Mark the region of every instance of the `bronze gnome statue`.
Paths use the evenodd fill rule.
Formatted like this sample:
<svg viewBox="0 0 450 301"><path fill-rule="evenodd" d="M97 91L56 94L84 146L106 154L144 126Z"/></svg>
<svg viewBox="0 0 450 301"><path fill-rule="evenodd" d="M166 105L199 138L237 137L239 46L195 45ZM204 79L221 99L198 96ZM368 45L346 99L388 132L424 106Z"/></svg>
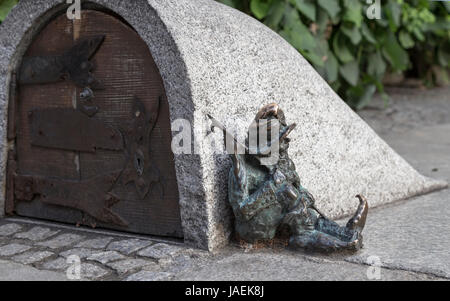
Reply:
<svg viewBox="0 0 450 301"><path fill-rule="evenodd" d="M302 186L293 161L289 158L288 151L290 140L287 135L295 128L295 124L287 125L284 114L277 104L271 104L262 108L257 114L251 126L256 131L266 130L271 137L269 141L277 140L279 151L277 159L270 164L262 164L262 159L268 155L259 148L249 153L250 146L245 146L246 154L239 154L236 150L232 156L232 166L229 176L229 200L235 215L235 229L240 238L250 242L273 239L281 225L288 229L290 237L289 244L290 248L329 252L343 250L356 251L362 247L362 237L361 233L364 227L368 210L368 204L364 197L357 195L360 203L356 213L348 222L344 228L327 218L316 207L314 197ZM273 133L274 129L271 125L276 122L278 125ZM212 118L214 125L221 126Z"/></svg>

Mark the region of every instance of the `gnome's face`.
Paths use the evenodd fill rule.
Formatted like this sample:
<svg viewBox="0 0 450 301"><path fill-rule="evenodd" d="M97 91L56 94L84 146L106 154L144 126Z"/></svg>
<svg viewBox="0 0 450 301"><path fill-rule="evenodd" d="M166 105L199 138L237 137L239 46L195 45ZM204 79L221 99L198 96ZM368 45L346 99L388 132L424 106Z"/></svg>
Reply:
<svg viewBox="0 0 450 301"><path fill-rule="evenodd" d="M289 133L295 128L295 124L290 125L288 126L285 119L284 113L277 104L270 104L263 107L257 114L249 129L253 134L257 133L258 140L265 136L267 137L267 146L261 145L256 146L257 151L252 153L257 153L257 156L266 157L271 155L270 150L274 151L272 147L278 147L278 152L281 158L286 154L289 147L290 140L288 137ZM252 146L249 147L254 150Z"/></svg>

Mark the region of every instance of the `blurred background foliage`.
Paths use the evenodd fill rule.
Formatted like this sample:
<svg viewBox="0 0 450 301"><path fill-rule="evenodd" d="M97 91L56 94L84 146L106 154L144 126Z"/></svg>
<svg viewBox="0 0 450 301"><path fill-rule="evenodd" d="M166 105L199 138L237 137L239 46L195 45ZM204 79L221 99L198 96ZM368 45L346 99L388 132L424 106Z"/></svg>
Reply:
<svg viewBox="0 0 450 301"><path fill-rule="evenodd" d="M412 0L381 0L381 19L368 19L367 13L374 0L216 0L242 11L259 20L282 36L305 57L340 96L353 108L360 109L369 104L377 90L387 103L388 99L384 88L386 84L402 82L404 77L420 79L425 86L450 85L450 1ZM0 0L0 24L8 13L19 0Z"/></svg>
<svg viewBox="0 0 450 301"><path fill-rule="evenodd" d="M450 2L441 2L426 0L384 0L380 2L381 19L369 19L367 13L374 1L358 0L217 0L240 10L256 18L278 33L302 54L343 99L356 110L368 105L377 90L387 103L388 99L384 88L386 84L402 81L404 77L420 79L425 86L449 85L450 49Z"/></svg>
<svg viewBox="0 0 450 301"><path fill-rule="evenodd" d="M11 9L17 4L18 0L0 0L0 24L4 20Z"/></svg>

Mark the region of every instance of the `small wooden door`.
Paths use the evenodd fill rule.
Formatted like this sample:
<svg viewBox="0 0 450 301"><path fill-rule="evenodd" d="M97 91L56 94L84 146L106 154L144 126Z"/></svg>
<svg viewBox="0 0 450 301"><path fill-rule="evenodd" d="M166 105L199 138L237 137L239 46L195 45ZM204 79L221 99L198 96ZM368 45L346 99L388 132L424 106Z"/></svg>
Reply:
<svg viewBox="0 0 450 301"><path fill-rule="evenodd" d="M8 178L8 210L20 216L140 233L176 237L182 237L178 194L173 155L171 151L171 132L168 105L161 76L146 44L132 28L115 17L103 12L83 9L81 20L70 20L63 14L53 19L38 35L29 48L17 73L17 93L16 102L12 104L14 120L15 153L10 160Z"/></svg>

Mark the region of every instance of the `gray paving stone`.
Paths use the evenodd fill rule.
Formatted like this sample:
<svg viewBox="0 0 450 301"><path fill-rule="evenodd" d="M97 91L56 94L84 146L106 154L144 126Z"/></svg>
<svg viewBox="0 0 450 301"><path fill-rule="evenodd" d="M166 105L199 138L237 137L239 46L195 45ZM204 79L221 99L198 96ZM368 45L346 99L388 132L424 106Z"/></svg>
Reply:
<svg viewBox="0 0 450 301"><path fill-rule="evenodd" d="M39 227L33 227L33 228L26 232L17 233L13 236L16 238L24 239L28 239L34 241L38 241L46 239L59 233L61 231L57 230L53 230L49 228Z"/></svg>
<svg viewBox="0 0 450 301"><path fill-rule="evenodd" d="M169 272L173 274L178 274L190 268L193 268L197 259L185 254L175 256L172 260L172 258L168 260L166 259L159 260L158 263L166 272Z"/></svg>
<svg viewBox="0 0 450 301"><path fill-rule="evenodd" d="M105 265L107 266L114 270L119 274L124 274L132 272L134 272L143 268L149 268L158 269L158 266L153 262L147 260L139 259L127 259L125 260L124 260L108 263Z"/></svg>
<svg viewBox="0 0 450 301"><path fill-rule="evenodd" d="M93 264L85 263L84 262L81 266L81 279L90 280L97 280L106 276L110 274L110 272Z"/></svg>
<svg viewBox="0 0 450 301"><path fill-rule="evenodd" d="M393 131L390 132L383 137L387 143L393 147L397 151L417 169L425 175L434 178L446 180L450 182L450 162L449 158L450 140L450 124L423 127L409 131L400 133Z"/></svg>
<svg viewBox="0 0 450 301"><path fill-rule="evenodd" d="M172 274L164 272L143 271L133 274L126 278L126 281L161 281L168 280L171 276L172 278Z"/></svg>
<svg viewBox="0 0 450 301"><path fill-rule="evenodd" d="M37 252L27 252L13 257L12 260L19 263L26 264L32 264L43 261L44 260L54 255L54 253L53 252L45 251L39 251Z"/></svg>
<svg viewBox="0 0 450 301"><path fill-rule="evenodd" d="M3 236L9 236L18 232L22 230L22 226L14 223L11 223L7 224L0 226L0 237Z"/></svg>
<svg viewBox="0 0 450 301"><path fill-rule="evenodd" d="M98 252L97 250L88 249L84 248L76 248L74 249L73 249L60 253L60 256L67 258L73 255L79 256L81 260L82 259L85 259L90 256Z"/></svg>
<svg viewBox="0 0 450 301"><path fill-rule="evenodd" d="M0 247L0 256L10 256L22 253L31 249L32 247L27 245L17 244L16 244L12 243L14 244L9 244L2 247Z"/></svg>
<svg viewBox="0 0 450 301"><path fill-rule="evenodd" d="M107 276L110 272L93 264L87 263L81 263L80 280L95 280ZM43 264L42 268L47 270L62 271L66 271L72 264L67 262L67 258L60 257L56 259ZM76 280L78 279L73 279Z"/></svg>
<svg viewBox="0 0 450 301"><path fill-rule="evenodd" d="M114 239L111 237L104 237L102 238L91 239L89 240L83 241L77 244L76 247L82 248L99 249L103 249Z"/></svg>
<svg viewBox="0 0 450 301"><path fill-rule="evenodd" d="M122 260L126 258L125 256L115 251L104 251L106 252L97 253L90 255L92 256L87 257L87 260L95 261L101 263L101 264L105 264L113 261Z"/></svg>
<svg viewBox="0 0 450 301"><path fill-rule="evenodd" d="M60 273L48 271L40 270L36 268L18 263L7 261L0 260L0 281L67 281L67 278L64 273Z"/></svg>
<svg viewBox="0 0 450 301"><path fill-rule="evenodd" d="M356 255L348 257L346 261L365 264L370 260L378 260L381 265L388 268L431 274L440 277L450 278L450 193L450 189L427 195L410 200L369 213L366 227L364 231L364 247L361 252Z"/></svg>
<svg viewBox="0 0 450 301"><path fill-rule="evenodd" d="M67 247L83 239L83 236L75 234L68 233L66 234L62 234L52 239L45 241L37 243L37 245L47 247L52 249L56 249L64 247Z"/></svg>
<svg viewBox="0 0 450 301"><path fill-rule="evenodd" d="M66 258L60 257L58 257L58 258L44 263L42 266L43 269L50 270L60 271L61 270L65 270L71 265L67 262Z"/></svg>
<svg viewBox="0 0 450 301"><path fill-rule="evenodd" d="M109 245L107 249L113 251L117 251L121 253L127 255L129 255L152 244L152 243L153 242L144 240L136 239L130 239L128 240L122 240L113 242Z"/></svg>
<svg viewBox="0 0 450 301"><path fill-rule="evenodd" d="M163 243L158 243L154 245L153 245L138 252L138 255L143 257L147 257L155 259L161 259L171 257L181 252L185 249L179 246L171 245L170 245Z"/></svg>
<svg viewBox="0 0 450 301"><path fill-rule="evenodd" d="M233 281L235 280L244 281L354 281L383 280L381 281L396 280L424 280L437 279L429 275L403 271L392 270L380 268L379 279L377 273L372 273L372 267L340 261L335 261L304 256L296 252L260 250L248 253L241 251L233 250L232 253L221 256L196 264L191 268L175 274L172 280L179 281Z"/></svg>

